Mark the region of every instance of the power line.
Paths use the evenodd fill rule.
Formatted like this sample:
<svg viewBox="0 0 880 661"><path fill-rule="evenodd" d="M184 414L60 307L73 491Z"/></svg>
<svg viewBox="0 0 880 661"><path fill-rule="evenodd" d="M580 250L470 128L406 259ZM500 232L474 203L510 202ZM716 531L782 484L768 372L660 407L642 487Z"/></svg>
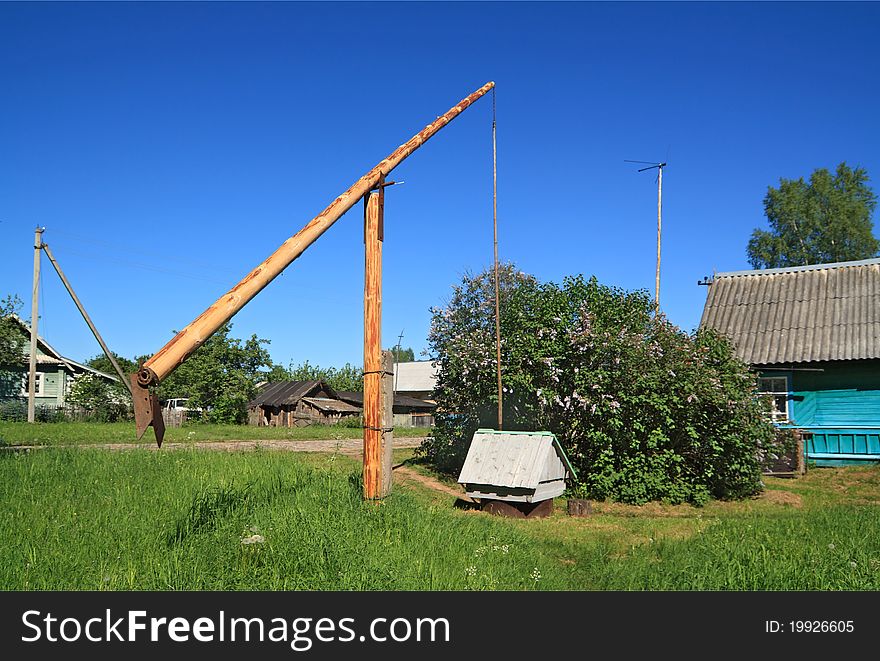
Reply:
<svg viewBox="0 0 880 661"><path fill-rule="evenodd" d="M118 254L125 254L130 251L130 247L70 232L53 230L53 235L65 236L67 240L93 247L100 246L111 250ZM170 254L163 252L162 257L162 261L174 261L231 274L240 275L238 271L232 269L227 265L196 260L188 256L176 255Z"/></svg>
<svg viewBox="0 0 880 661"><path fill-rule="evenodd" d="M76 250L71 250L68 248L65 253L84 257L92 261L110 262L132 268L167 274L190 279L208 282L225 286L228 285L228 281L222 281L216 278L212 278L163 268L155 266L108 256L103 254L100 255Z"/></svg>

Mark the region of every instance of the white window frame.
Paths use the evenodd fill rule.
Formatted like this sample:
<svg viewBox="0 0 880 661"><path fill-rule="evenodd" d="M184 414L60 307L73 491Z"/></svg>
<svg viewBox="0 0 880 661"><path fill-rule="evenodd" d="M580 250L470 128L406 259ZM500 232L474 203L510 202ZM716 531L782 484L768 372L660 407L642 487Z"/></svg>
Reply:
<svg viewBox="0 0 880 661"><path fill-rule="evenodd" d="M782 375L778 376L761 376L758 380L758 387L759 395L770 398L771 404L771 410L768 414L770 420L775 423L786 423L790 421L789 410L790 391L789 388L789 380L787 376ZM780 402L785 403L782 408L779 407Z"/></svg>
<svg viewBox="0 0 880 661"><path fill-rule="evenodd" d="M45 374L41 372L35 372L35 396L43 396L44 385L45 381ZM21 396L29 396L29 374L24 374L22 381Z"/></svg>

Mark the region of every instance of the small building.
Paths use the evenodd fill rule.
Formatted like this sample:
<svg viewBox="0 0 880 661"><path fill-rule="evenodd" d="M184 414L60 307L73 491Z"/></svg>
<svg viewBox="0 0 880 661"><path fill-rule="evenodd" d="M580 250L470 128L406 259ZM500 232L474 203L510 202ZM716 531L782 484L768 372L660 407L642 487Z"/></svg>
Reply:
<svg viewBox="0 0 880 661"><path fill-rule="evenodd" d="M64 356L39 335L37 341L35 385L35 409L54 412L67 406L67 396L75 380L85 374L113 383L118 383L118 378L87 366ZM26 407L28 396L28 382L30 351L30 327L25 321L16 315L11 315L17 323L25 342L23 361L18 365L2 366L4 378L0 379L0 401L19 403Z"/></svg>
<svg viewBox="0 0 880 661"><path fill-rule="evenodd" d="M322 380L270 382L262 387L256 397L248 403L248 414L249 424L254 426L291 427L300 427L315 424L332 424L348 417L360 416L361 412L360 408L340 400L336 392Z"/></svg>
<svg viewBox="0 0 880 661"><path fill-rule="evenodd" d="M795 267L718 273L711 281L700 326L714 329L731 338L738 356L759 374L759 390L770 400L772 421L779 426L803 431L806 457L820 465L880 461L880 259Z"/></svg>
<svg viewBox="0 0 880 661"><path fill-rule="evenodd" d="M430 427L434 425L433 414L436 404L396 393L393 398L393 427ZM361 411L363 407L363 392L337 391L338 397L343 401L357 407Z"/></svg>
<svg viewBox="0 0 880 661"><path fill-rule="evenodd" d="M394 380L393 384L394 392L401 395L433 403L433 391L437 383L438 365L432 361L408 361L394 364Z"/></svg>
<svg viewBox="0 0 880 661"><path fill-rule="evenodd" d="M567 478L577 476L554 434L547 431L499 431L488 429L479 429L474 435L458 480L464 487L469 497L480 500L485 508L487 501L502 501L518 507L526 515L535 508L526 506L549 502L552 510L552 499L564 493Z"/></svg>

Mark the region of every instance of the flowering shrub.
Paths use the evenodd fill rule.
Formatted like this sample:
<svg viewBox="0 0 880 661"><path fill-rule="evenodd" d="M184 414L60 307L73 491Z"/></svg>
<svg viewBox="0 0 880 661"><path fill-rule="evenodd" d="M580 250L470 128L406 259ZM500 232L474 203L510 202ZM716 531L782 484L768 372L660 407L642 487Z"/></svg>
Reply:
<svg viewBox="0 0 880 661"><path fill-rule="evenodd" d="M708 330L687 334L653 311L653 303L645 291L626 292L580 276L566 278L561 285L540 282L507 264L500 271L501 349L503 392L503 427L507 430L550 430L560 441L580 478L574 489L577 496L634 503L659 500L700 504L711 498L742 498L760 491L761 460L775 440L773 428L762 416L763 403L755 397L755 378L735 355L728 340ZM433 309L429 345L441 368L436 389L435 433L420 450L439 470L455 474L461 468L473 432L480 427L497 428L497 393L494 322L494 282L491 270L478 275L466 274L446 306Z"/></svg>

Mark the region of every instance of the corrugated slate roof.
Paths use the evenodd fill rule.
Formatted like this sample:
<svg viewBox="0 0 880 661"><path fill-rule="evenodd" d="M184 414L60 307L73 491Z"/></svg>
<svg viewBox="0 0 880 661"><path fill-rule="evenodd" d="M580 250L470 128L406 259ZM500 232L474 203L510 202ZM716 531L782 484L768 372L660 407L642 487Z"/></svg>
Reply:
<svg viewBox="0 0 880 661"><path fill-rule="evenodd" d="M406 396L405 395L395 394L393 398L393 408L412 408L427 411L434 409L436 404L419 399ZM342 400L361 407L363 406L363 393L351 391L337 391L337 396Z"/></svg>
<svg viewBox="0 0 880 661"><path fill-rule="evenodd" d="M513 488L536 488L541 481L543 470L550 453L557 453L573 476L574 470L554 435L550 432L508 432L480 429L475 434L457 482L464 484L483 484Z"/></svg>
<svg viewBox="0 0 880 661"><path fill-rule="evenodd" d="M740 357L752 365L880 358L880 259L866 260L780 269L729 272L716 274L709 290L700 325L715 329L731 338Z"/></svg>
<svg viewBox="0 0 880 661"><path fill-rule="evenodd" d="M346 402L337 399L321 398L303 397L302 400L312 405L322 411L337 413L360 413L361 409Z"/></svg>
<svg viewBox="0 0 880 661"><path fill-rule="evenodd" d="M279 406L297 403L300 399L310 394L321 387L330 394L336 394L325 384L319 380L309 380L307 381L286 381L270 383L263 388L247 406L251 407L264 405L268 406Z"/></svg>

